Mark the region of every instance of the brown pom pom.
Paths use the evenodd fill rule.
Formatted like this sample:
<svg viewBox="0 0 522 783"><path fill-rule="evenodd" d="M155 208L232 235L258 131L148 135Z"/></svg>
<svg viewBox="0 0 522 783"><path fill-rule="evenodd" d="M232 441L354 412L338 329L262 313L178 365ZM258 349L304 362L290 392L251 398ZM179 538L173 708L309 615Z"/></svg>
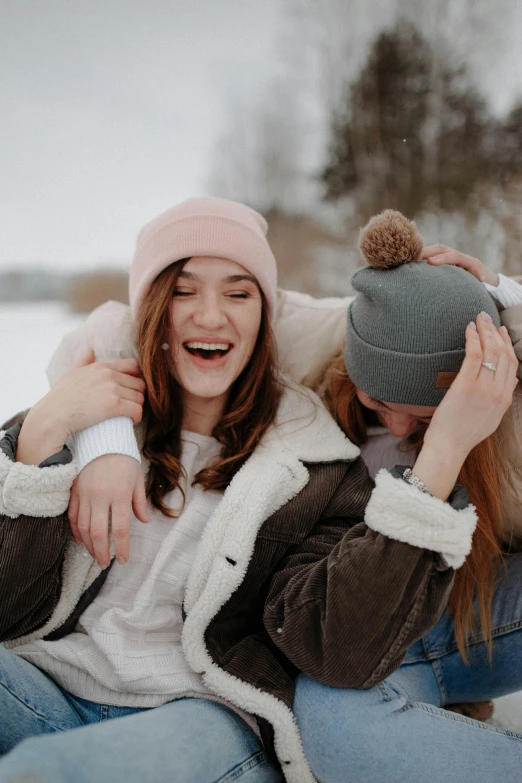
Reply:
<svg viewBox="0 0 522 783"><path fill-rule="evenodd" d="M359 247L368 264L376 268L392 268L408 262L416 262L420 260L424 242L422 236L418 233L415 223L410 221L399 212L392 210L385 210L380 214L372 217L366 226L360 232Z"/></svg>

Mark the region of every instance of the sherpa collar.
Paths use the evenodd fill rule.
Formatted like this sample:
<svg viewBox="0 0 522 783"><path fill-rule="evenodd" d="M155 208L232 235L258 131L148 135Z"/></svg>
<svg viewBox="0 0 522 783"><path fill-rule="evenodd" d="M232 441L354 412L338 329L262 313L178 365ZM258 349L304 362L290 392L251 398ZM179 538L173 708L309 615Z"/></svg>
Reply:
<svg viewBox="0 0 522 783"><path fill-rule="evenodd" d="M360 451L345 435L332 418L321 399L312 391L296 384L286 377L282 377L283 392L275 422L264 437L261 445L263 449L279 451L284 450L300 461L313 463L320 462L330 462L340 460L353 460L359 457Z"/></svg>

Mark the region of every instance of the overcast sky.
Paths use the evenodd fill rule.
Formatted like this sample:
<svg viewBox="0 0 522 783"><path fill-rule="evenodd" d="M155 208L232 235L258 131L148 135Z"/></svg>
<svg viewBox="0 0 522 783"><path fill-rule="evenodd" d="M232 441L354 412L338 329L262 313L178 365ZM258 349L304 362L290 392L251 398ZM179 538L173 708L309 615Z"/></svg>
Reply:
<svg viewBox="0 0 522 783"><path fill-rule="evenodd" d="M127 264L133 250L136 235L142 224L179 200L209 192L210 156L216 152L215 140L230 117L230 106L261 95L276 69L281 47L283 0L0 0L0 267L18 265L24 261L81 267L108 259ZM519 45L522 12L517 13L520 24L509 24L490 66L484 69L481 82L498 107L504 108L522 81Z"/></svg>
<svg viewBox="0 0 522 783"><path fill-rule="evenodd" d="M132 253L135 237L143 223L179 200L206 192L212 143L223 124L225 109L238 96L261 91L270 74L279 18L280 0L4 0L0 0L0 104L1 108L0 201L0 266L23 260L43 260L56 264L79 264L105 258L127 259Z"/></svg>

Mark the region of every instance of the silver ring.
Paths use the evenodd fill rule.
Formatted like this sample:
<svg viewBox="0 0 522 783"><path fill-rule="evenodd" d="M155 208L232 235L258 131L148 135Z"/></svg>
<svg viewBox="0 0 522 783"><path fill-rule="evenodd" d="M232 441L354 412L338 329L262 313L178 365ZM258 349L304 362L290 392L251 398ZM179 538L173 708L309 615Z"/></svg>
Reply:
<svg viewBox="0 0 522 783"><path fill-rule="evenodd" d="M494 372L495 372L497 368L496 367L493 363L489 362L482 362L482 366Z"/></svg>

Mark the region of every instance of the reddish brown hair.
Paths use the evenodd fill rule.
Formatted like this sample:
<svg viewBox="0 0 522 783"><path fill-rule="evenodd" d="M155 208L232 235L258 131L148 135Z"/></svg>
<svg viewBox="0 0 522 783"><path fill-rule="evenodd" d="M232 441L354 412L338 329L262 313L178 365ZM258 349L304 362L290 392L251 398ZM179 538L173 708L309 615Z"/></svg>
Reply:
<svg viewBox="0 0 522 783"><path fill-rule="evenodd" d="M456 571L454 585L450 594L449 607L454 617L456 641L463 660L467 662L466 648L470 635L476 630L473 609L473 602L476 595L479 611L481 628L491 656L492 649L491 626L491 609L496 580L502 562L501 539L502 532L501 501L501 487L510 481L504 466L498 431L479 444L470 452L460 472L458 480L467 490L470 500L477 509L478 523L473 538L472 549L463 566ZM358 399L356 387L348 375L342 354L332 362L326 377L325 403L341 428L354 443L360 445L367 441L367 410ZM408 443L408 448L415 447L421 449L425 426Z"/></svg>
<svg viewBox="0 0 522 783"><path fill-rule="evenodd" d="M177 516L164 502L165 495L174 488L182 489L179 482L182 471L180 435L182 418L181 390L170 369L170 353L162 349L162 345L169 342L171 332L170 309L174 289L181 271L188 258L169 266L156 278L139 311L137 322L137 345L142 372L147 388L146 400L143 410L144 439L143 454L150 463L146 489L152 505L168 517ZM235 474L251 454L276 416L281 392L276 373L275 347L265 300L261 291L262 305L261 324L252 356L244 370L232 385L224 414L212 434L222 445L222 453L217 461L197 474L195 481L205 489L225 489Z"/></svg>

